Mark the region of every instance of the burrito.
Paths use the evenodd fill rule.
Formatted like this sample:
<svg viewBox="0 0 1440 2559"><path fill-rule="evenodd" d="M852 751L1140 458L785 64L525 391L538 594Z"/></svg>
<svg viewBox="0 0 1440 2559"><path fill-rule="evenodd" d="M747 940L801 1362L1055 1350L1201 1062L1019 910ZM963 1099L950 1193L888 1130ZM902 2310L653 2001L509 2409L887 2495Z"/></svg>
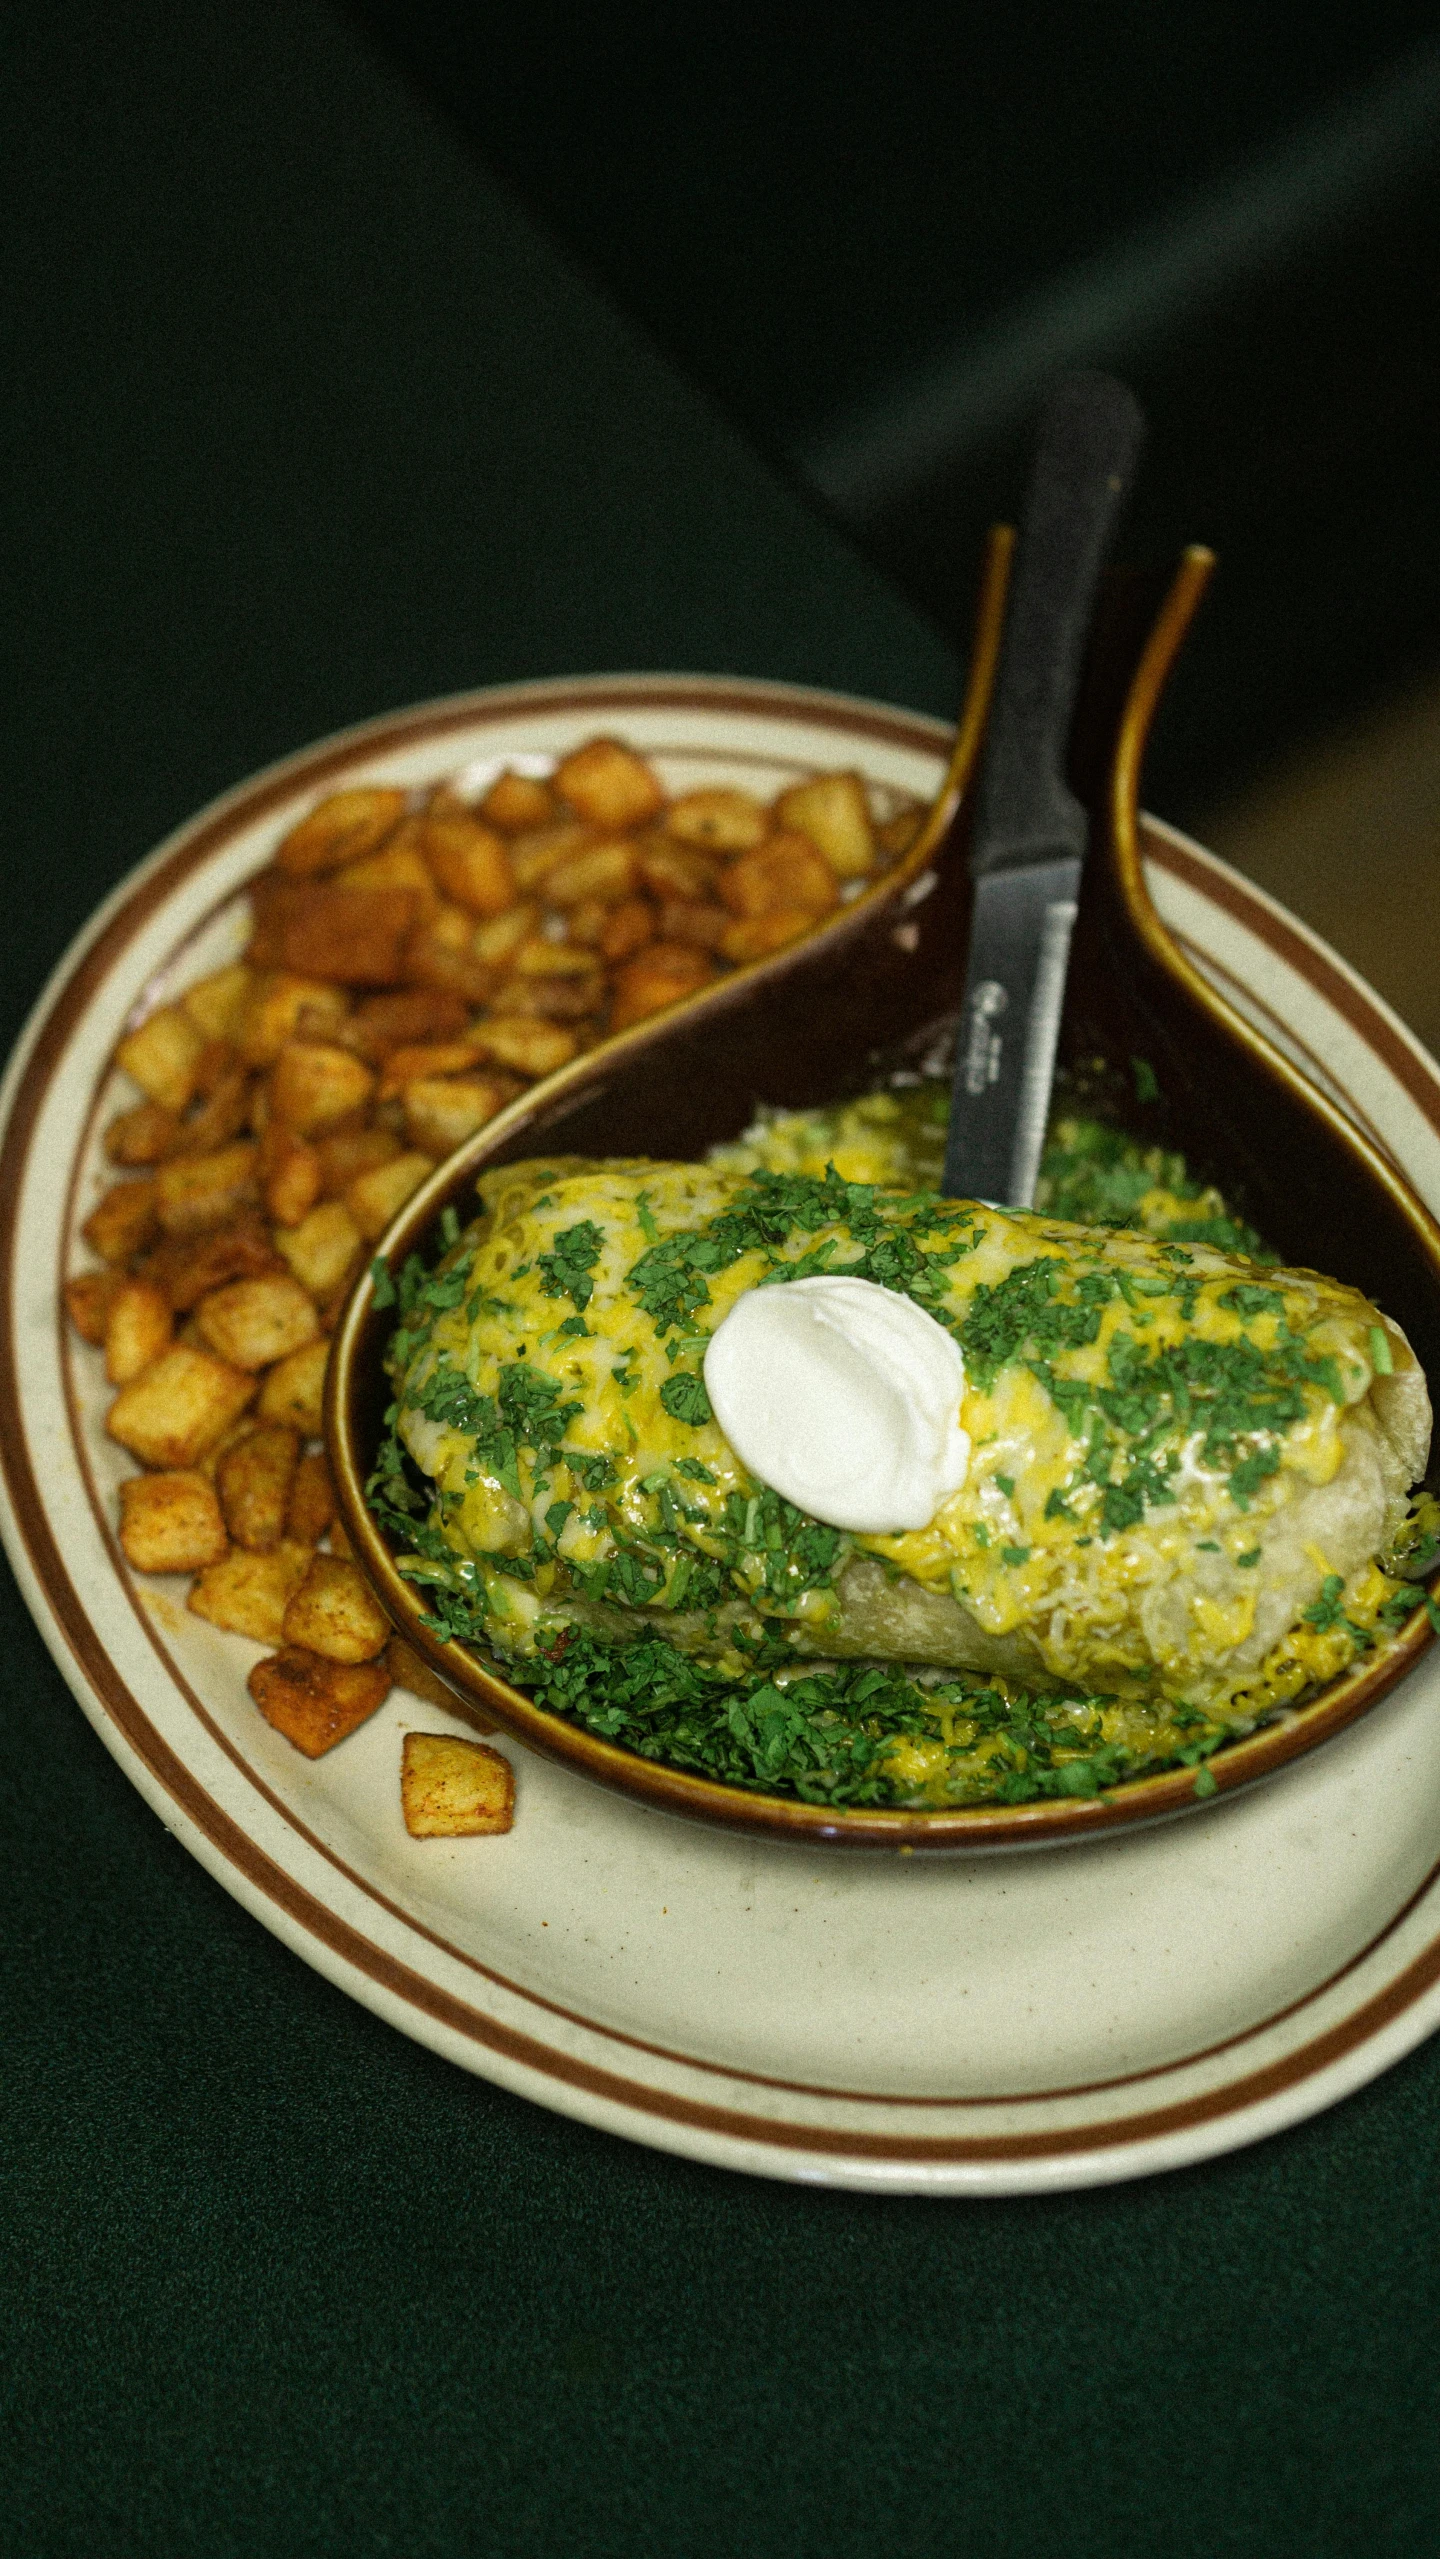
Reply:
<svg viewBox="0 0 1440 2559"><path fill-rule="evenodd" d="M775 1660L905 1665L1188 1709L1235 1730L1344 1665L1393 1584L1378 1566L1427 1460L1432 1415L1424 1377L1403 1332L1352 1286L1229 1252L821 1174L568 1159L511 1165L481 1181L482 1212L431 1274L412 1266L391 1351L396 1429L372 1496L446 1616L518 1669L582 1632L607 1647L656 1638L730 1676Z"/></svg>

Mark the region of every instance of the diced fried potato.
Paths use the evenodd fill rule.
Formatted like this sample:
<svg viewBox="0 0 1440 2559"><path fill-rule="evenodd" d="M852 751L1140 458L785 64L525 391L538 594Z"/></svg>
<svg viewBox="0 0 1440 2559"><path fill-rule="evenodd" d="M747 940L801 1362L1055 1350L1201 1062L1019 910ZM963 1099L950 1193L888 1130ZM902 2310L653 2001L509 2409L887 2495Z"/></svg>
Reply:
<svg viewBox="0 0 1440 2559"><path fill-rule="evenodd" d="M434 880L444 897L475 915L486 917L499 914L514 902L517 892L509 851L503 837L470 814L430 814L423 822L422 847Z"/></svg>
<svg viewBox="0 0 1440 2559"><path fill-rule="evenodd" d="M398 1635L393 1635L388 1643L384 1657L394 1684L416 1697L462 1717L482 1732L494 1732L495 1725L448 1686L414 1646Z"/></svg>
<svg viewBox="0 0 1440 2559"><path fill-rule="evenodd" d="M282 1645L285 1609L309 1566L308 1550L280 1544L267 1552L235 1551L200 1573L188 1596L188 1609L220 1628L270 1646Z"/></svg>
<svg viewBox="0 0 1440 2559"><path fill-rule="evenodd" d="M403 1097L406 1131L413 1149L434 1161L445 1157L497 1114L508 1098L504 1086L492 1078L474 1076L453 1078L417 1078L405 1087Z"/></svg>
<svg viewBox="0 0 1440 2559"><path fill-rule="evenodd" d="M483 1001L490 985L490 972L475 950L477 930L473 914L457 904L440 906L428 924L409 939L404 956L403 973L408 982L446 992L469 1006Z"/></svg>
<svg viewBox="0 0 1440 2559"><path fill-rule="evenodd" d="M361 1052L373 1062L382 1061L389 1050L399 1046L455 1038L465 1029L469 1011L463 999L445 988L409 987L361 998L348 1027Z"/></svg>
<svg viewBox="0 0 1440 2559"><path fill-rule="evenodd" d="M343 985L388 986L400 978L402 957L418 920L419 893L409 886L350 889L327 882L288 881L273 873L262 873L251 885L251 899L255 922L250 954L258 966L334 980Z"/></svg>
<svg viewBox="0 0 1440 2559"><path fill-rule="evenodd" d="M780 794L774 806L781 829L797 830L808 837L824 855L837 880L864 878L875 865L875 847L866 793L859 775L852 772L825 773Z"/></svg>
<svg viewBox="0 0 1440 2559"><path fill-rule="evenodd" d="M168 1347L172 1336L172 1314L167 1296L152 1280L130 1277L120 1287L109 1309L104 1336L106 1374L116 1386L128 1384Z"/></svg>
<svg viewBox="0 0 1440 2559"><path fill-rule="evenodd" d="M416 900L415 920L417 927L428 923L442 901L424 853L421 818L406 819L382 849L336 872L328 884L335 889L366 890L384 888L404 888L414 892Z"/></svg>
<svg viewBox="0 0 1440 2559"><path fill-rule="evenodd" d="M720 895L735 915L753 917L788 909L801 909L818 918L839 904L838 880L829 863L805 834L793 831L771 836L764 845L730 863L720 878Z"/></svg>
<svg viewBox="0 0 1440 2559"><path fill-rule="evenodd" d="M656 909L647 899L636 897L613 908L599 936L599 946L604 957L614 966L628 959L656 938L657 928Z"/></svg>
<svg viewBox="0 0 1440 2559"><path fill-rule="evenodd" d="M344 1199L365 1241L377 1240L411 1194L434 1168L435 1156L412 1150L360 1176L349 1186Z"/></svg>
<svg viewBox="0 0 1440 2559"><path fill-rule="evenodd" d="M468 1035L446 1042L420 1043L391 1050L387 1055L378 1092L380 1101L387 1100L419 1078L461 1074L476 1064L479 1052L475 1039Z"/></svg>
<svg viewBox="0 0 1440 2559"><path fill-rule="evenodd" d="M273 1119L267 1127L261 1150L262 1193L266 1214L278 1225L293 1227L301 1222L320 1197L324 1185L322 1159L317 1149L292 1131L283 1120Z"/></svg>
<svg viewBox="0 0 1440 2559"><path fill-rule="evenodd" d="M151 1241L158 1228L156 1180L151 1177L119 1183L104 1194L82 1226L82 1237L101 1260L110 1263L125 1263Z"/></svg>
<svg viewBox="0 0 1440 2559"><path fill-rule="evenodd" d="M698 991L712 981L717 973L708 955L692 946L655 942L617 970L614 980L610 1024L611 1032L622 1030L675 1002Z"/></svg>
<svg viewBox="0 0 1440 2559"><path fill-rule="evenodd" d="M276 1234L276 1246L302 1286L321 1301L332 1296L350 1275L362 1249L362 1236L343 1200L322 1201L294 1228Z"/></svg>
<svg viewBox="0 0 1440 2559"><path fill-rule="evenodd" d="M150 1099L176 1114L183 1111L194 1089L196 1067L206 1044L203 1034L178 1003L156 1011L117 1045L116 1062Z"/></svg>
<svg viewBox="0 0 1440 2559"><path fill-rule="evenodd" d="M515 952L538 927L540 910L535 905L522 903L476 929L472 938L473 953L484 967L492 971L503 969L510 964Z"/></svg>
<svg viewBox="0 0 1440 2559"><path fill-rule="evenodd" d="M600 965L594 953L551 938L546 933L527 936L515 953L511 965L511 975L541 979L571 977L600 984Z"/></svg>
<svg viewBox="0 0 1440 2559"><path fill-rule="evenodd" d="M317 1758L346 1737L375 1712L390 1690L389 1671L378 1661L354 1666L324 1659L294 1646L255 1664L246 1685L265 1719L307 1757Z"/></svg>
<svg viewBox="0 0 1440 2559"><path fill-rule="evenodd" d="M758 916L737 918L729 922L721 946L721 955L735 965L742 965L759 959L812 931L817 920L813 913L801 908L785 907Z"/></svg>
<svg viewBox="0 0 1440 2559"><path fill-rule="evenodd" d="M664 791L650 767L633 750L613 738L597 737L563 759L556 770L554 785L559 796L587 820L606 829L623 830L639 824L654 816L664 804Z"/></svg>
<svg viewBox="0 0 1440 2559"><path fill-rule="evenodd" d="M588 899L567 910L565 920L567 940L578 947L598 950L612 910L597 900Z"/></svg>
<svg viewBox="0 0 1440 2559"><path fill-rule="evenodd" d="M292 877L305 878L328 872L373 852L400 821L406 804L403 790L377 786L344 789L325 798L283 838L274 855L277 866Z"/></svg>
<svg viewBox="0 0 1440 2559"><path fill-rule="evenodd" d="M271 1107L273 1115L305 1138L322 1132L362 1108L370 1100L375 1080L371 1069L345 1047L297 1039L286 1044L276 1060L271 1079Z"/></svg>
<svg viewBox="0 0 1440 2559"><path fill-rule="evenodd" d="M304 1438L317 1438L322 1431L322 1398L330 1345L324 1336L276 1364L263 1381L257 1410L262 1421L288 1424Z"/></svg>
<svg viewBox="0 0 1440 2559"><path fill-rule="evenodd" d="M207 1041L235 1041L252 985L252 970L242 961L211 973L191 986L180 999L184 1010Z"/></svg>
<svg viewBox="0 0 1440 2559"><path fill-rule="evenodd" d="M335 1516L335 1496L326 1459L320 1451L310 1451L301 1456L291 1486L284 1527L285 1540L298 1546L312 1549L326 1532Z"/></svg>
<svg viewBox="0 0 1440 2559"><path fill-rule="evenodd" d="M489 1019L517 1017L560 1023L584 1022L598 1012L604 1000L604 976L598 969L584 977L557 970L542 976L513 971L495 991L491 1001Z"/></svg>
<svg viewBox="0 0 1440 2559"><path fill-rule="evenodd" d="M557 813L555 800L548 786L543 782L507 769L492 784L480 804L480 813L491 825L508 835L536 829L552 821Z"/></svg>
<svg viewBox="0 0 1440 2559"><path fill-rule="evenodd" d="M107 1433L147 1465L167 1469L192 1469L208 1454L246 1407L255 1391L255 1379L197 1346L177 1342L120 1392L107 1415Z"/></svg>
<svg viewBox="0 0 1440 2559"><path fill-rule="evenodd" d="M409 1731L402 1745L401 1801L407 1831L415 1838L497 1835L509 1831L514 1821L514 1774L510 1761L487 1744L462 1737Z"/></svg>
<svg viewBox="0 0 1440 2559"><path fill-rule="evenodd" d="M637 851L630 841L604 840L558 861L544 876L544 893L547 904L561 911L591 899L610 905L632 894L638 883Z"/></svg>
<svg viewBox="0 0 1440 2559"><path fill-rule="evenodd" d="M343 1196L356 1178L392 1160L402 1152L402 1140L388 1128L373 1126L359 1131L340 1131L320 1141L316 1149L322 1167L322 1197Z"/></svg>
<svg viewBox="0 0 1440 2559"><path fill-rule="evenodd" d="M160 1167L155 1179L155 1199L159 1222L166 1235L184 1239L230 1224L240 1210L258 1199L257 1148L253 1141L239 1140L210 1154L180 1157Z"/></svg>
<svg viewBox="0 0 1440 2559"><path fill-rule="evenodd" d="M573 1032L540 1020L511 1019L488 1019L476 1025L476 1035L488 1060L536 1078L556 1071L577 1053L578 1042Z"/></svg>
<svg viewBox="0 0 1440 2559"><path fill-rule="evenodd" d="M189 1312L203 1297L233 1278L258 1277L283 1267L259 1221L251 1215L194 1240L176 1238L161 1245L146 1261L144 1275L153 1278L164 1290L176 1313Z"/></svg>
<svg viewBox="0 0 1440 2559"><path fill-rule="evenodd" d="M553 824L516 836L510 846L511 866L521 899L530 898L560 862L575 857L595 840L594 829L582 819L566 818Z"/></svg>
<svg viewBox="0 0 1440 2559"><path fill-rule="evenodd" d="M304 1027L308 1036L322 1038L338 1029L347 1019L351 1002L345 991L320 979L281 972L253 978L234 1033L241 1058L248 1066L262 1068L274 1063L284 1045Z"/></svg>
<svg viewBox="0 0 1440 2559"><path fill-rule="evenodd" d="M299 1461L299 1439L293 1428L264 1422L246 1430L221 1453L215 1473L217 1495L229 1534L237 1545L254 1552L266 1552L278 1546L285 1532L289 1505Z"/></svg>
<svg viewBox="0 0 1440 2559"><path fill-rule="evenodd" d="M126 1558L138 1570L149 1572L196 1572L216 1563L227 1551L226 1531L213 1488L203 1474L191 1471L171 1471L133 1476L121 1484L119 1539Z"/></svg>
<svg viewBox="0 0 1440 2559"><path fill-rule="evenodd" d="M332 1521L328 1534L328 1545L332 1555L350 1559L354 1558L354 1547L342 1520L338 1515Z"/></svg>
<svg viewBox="0 0 1440 2559"><path fill-rule="evenodd" d="M769 813L758 799L744 791L722 787L696 790L674 800L664 815L665 831L685 844L721 857L748 851L764 839L771 826Z"/></svg>
<svg viewBox="0 0 1440 2559"><path fill-rule="evenodd" d="M226 1066L210 1086L201 1107L189 1114L181 1126L178 1151L190 1154L213 1153L238 1135L249 1117L251 1096L249 1075L236 1060ZM201 1089L208 1060L222 1054L233 1061L233 1053L225 1043L212 1043L200 1063Z"/></svg>
<svg viewBox="0 0 1440 2559"><path fill-rule="evenodd" d="M108 1269L98 1272L78 1274L64 1284L64 1297L67 1311L76 1330L86 1342L98 1346L103 1342L110 1309L118 1292L127 1284L125 1273L119 1269Z"/></svg>
<svg viewBox="0 0 1440 2559"><path fill-rule="evenodd" d="M122 1167L132 1168L159 1164L177 1149L181 1134L181 1121L176 1113L148 1099L118 1114L107 1126L104 1142L105 1152L110 1161Z"/></svg>
<svg viewBox="0 0 1440 2559"><path fill-rule="evenodd" d="M732 919L724 906L714 902L674 899L662 904L659 923L660 938L666 942L685 944L713 952L721 948Z"/></svg>
<svg viewBox="0 0 1440 2559"><path fill-rule="evenodd" d="M693 902L715 899L720 865L697 849L659 837L646 840L640 852L640 868L645 887L658 899L680 899Z"/></svg>
<svg viewBox="0 0 1440 2559"><path fill-rule="evenodd" d="M914 843L924 822L926 812L919 807L902 809L875 828L876 845L881 855L891 862L904 858Z"/></svg>
<svg viewBox="0 0 1440 2559"><path fill-rule="evenodd" d="M284 1628L285 1642L311 1650L325 1659L345 1663L360 1663L374 1659L384 1648L393 1630L356 1565L349 1559L317 1552L311 1556L305 1578L298 1586L286 1610Z"/></svg>

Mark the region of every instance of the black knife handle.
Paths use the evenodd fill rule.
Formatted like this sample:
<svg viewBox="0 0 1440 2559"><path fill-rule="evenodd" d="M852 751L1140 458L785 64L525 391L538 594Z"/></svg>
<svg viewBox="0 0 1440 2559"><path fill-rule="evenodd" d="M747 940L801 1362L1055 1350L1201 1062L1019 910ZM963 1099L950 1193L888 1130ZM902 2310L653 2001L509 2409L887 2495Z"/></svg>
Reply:
<svg viewBox="0 0 1440 2559"><path fill-rule="evenodd" d="M1143 414L1126 386L1100 372L1083 371L1062 378L1043 413L1003 638L979 795L971 864L975 876L1065 851L1084 857L1085 816L1065 782L1066 754L1084 653L1105 554L1135 471L1145 431Z"/></svg>

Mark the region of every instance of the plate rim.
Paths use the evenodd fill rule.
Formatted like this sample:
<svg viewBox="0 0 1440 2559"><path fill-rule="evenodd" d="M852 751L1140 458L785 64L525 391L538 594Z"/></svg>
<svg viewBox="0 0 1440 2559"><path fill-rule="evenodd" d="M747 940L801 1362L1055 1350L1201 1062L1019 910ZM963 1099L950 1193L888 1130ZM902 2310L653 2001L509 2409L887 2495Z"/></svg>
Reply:
<svg viewBox="0 0 1440 2559"><path fill-rule="evenodd" d="M43 1095L95 987L136 930L228 831L337 768L399 746L537 711L666 707L761 715L883 737L942 757L950 735L942 721L865 699L740 678L595 676L473 691L359 724L285 758L206 805L119 882L78 933L46 983L17 1042L0 1096L0 1162L10 1174L0 1226L7 1276L0 1327L0 1409L8 1426L0 1456L0 1526L25 1599L82 1709L151 1807L229 1891L306 1960L394 2024L525 2095L636 2139L759 2173L910 2190L997 2192L1091 2183L1155 2170L1231 2148L1314 2111L1378 2072L1440 2022L1440 1936L1354 2014L1270 2065L1179 2104L1031 2136L907 2138L702 2106L601 2070L469 2011L442 1988L362 1939L273 1860L195 1780L100 1649L34 1487L51 1577L29 1549L22 1477L32 1473L20 1412L14 1292L18 1173ZM1148 821L1165 862L1288 959L1343 1013L1439 1129L1440 1077L1418 1041L1346 963L1274 901L1173 829ZM1181 2060L1085 2084L1095 2093L1148 2082L1252 2039L1361 1965L1435 1884L1434 1871L1368 1945L1288 2008ZM669 2058L708 2075L874 2109L1028 2103L1081 2091L1031 2091L1025 2099L878 2098L869 2092L822 2091L677 2055ZM452 2046L486 2023L486 2060ZM602 2026L605 2040L664 2051ZM75 1605L57 1610L54 1579Z"/></svg>

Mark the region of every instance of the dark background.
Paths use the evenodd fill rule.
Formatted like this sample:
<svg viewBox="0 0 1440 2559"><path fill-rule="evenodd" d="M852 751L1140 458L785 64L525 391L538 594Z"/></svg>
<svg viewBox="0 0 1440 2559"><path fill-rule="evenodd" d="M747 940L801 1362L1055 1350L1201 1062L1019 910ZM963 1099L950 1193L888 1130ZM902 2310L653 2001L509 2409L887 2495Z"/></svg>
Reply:
<svg viewBox="0 0 1440 2559"><path fill-rule="evenodd" d="M948 710L960 673L946 630L987 514L1014 498L1025 407L993 345L1035 346L1035 308L1088 256L1110 258L1115 309L1155 311L1126 353L1157 428L1137 535L1225 544L1224 588L1171 729L1167 811L1440 662L1432 483L1434 206L1424 140L1381 185L1303 187L1303 238L1194 308L1198 252L1165 223L1230 171L1251 171L1247 238L1271 219L1263 167L1330 107L1346 116L1426 35L1416 12L902 12L888 20L536 10L397 21L408 58L322 0L132 0L122 13L56 0L13 22L0 180L6 283L5 905L0 1001L12 1037L71 932L134 859L212 792L314 734L403 701L502 677L624 666L738 668ZM464 2077L381 2025L291 1958L167 1837L79 1715L7 1580L0 1606L0 2547L29 2559L487 2552L1048 2555L1417 2554L1440 2546L1440 2049L1428 2047L1320 2121L1211 2167L1116 2190L978 2206L860 2198L743 2181L596 2136ZM981 345L998 405L908 554L895 507L842 528L811 490L846 412Z"/></svg>

